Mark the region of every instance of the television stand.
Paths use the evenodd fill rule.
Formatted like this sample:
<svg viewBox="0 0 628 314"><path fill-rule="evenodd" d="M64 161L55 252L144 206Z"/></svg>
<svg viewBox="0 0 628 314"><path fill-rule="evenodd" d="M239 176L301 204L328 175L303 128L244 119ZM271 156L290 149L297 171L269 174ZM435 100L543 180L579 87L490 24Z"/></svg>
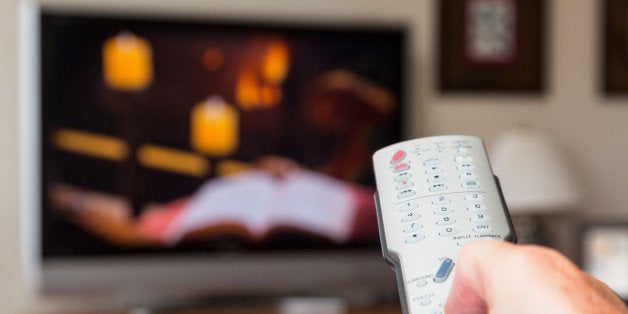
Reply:
<svg viewBox="0 0 628 314"><path fill-rule="evenodd" d="M160 313L164 314L169 313L175 314L207 313L232 313L236 314L253 313L268 313L291 314L343 314L348 313L349 309L348 303L343 298L325 297L288 297L282 298L279 297L275 298L226 298L219 300L206 300L203 302L191 302L155 308L142 306L134 307L128 310L127 314L156 314Z"/></svg>

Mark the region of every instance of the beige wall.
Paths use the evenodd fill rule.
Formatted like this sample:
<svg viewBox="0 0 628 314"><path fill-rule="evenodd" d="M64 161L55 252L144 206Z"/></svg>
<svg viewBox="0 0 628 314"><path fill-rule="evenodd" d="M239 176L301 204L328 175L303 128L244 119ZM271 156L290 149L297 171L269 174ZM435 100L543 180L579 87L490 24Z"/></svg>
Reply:
<svg viewBox="0 0 628 314"><path fill-rule="evenodd" d="M17 306L22 295L22 290L19 271L20 265L18 204L17 165L18 156L17 121L17 63L16 4L16 0L0 1L0 132L0 282L0 313L15 313Z"/></svg>
<svg viewBox="0 0 628 314"><path fill-rule="evenodd" d="M628 221L625 196L628 183L628 99L607 99L598 93L598 7L600 0L580 0L576 6L572 0L549 0L548 43L548 92L541 97L494 96L488 97L444 96L435 91L434 72L435 0L281 0L263 1L227 0L217 1L197 0L175 1L161 0L157 1L45 0L45 3L98 7L127 6L130 2L136 10L195 12L223 17L242 16L316 21L322 17L337 22L363 20L403 21L410 25L414 42L411 69L415 72L413 88L415 96L414 109L407 119L412 123L407 135L414 136L454 133L466 133L484 137L489 144L500 131L513 126L531 125L551 132L567 153L582 184L585 196L580 210L587 218L606 220L621 219ZM14 313L24 294L19 276L20 268L17 153L17 91L16 0L0 1L0 95L0 230L0 313Z"/></svg>

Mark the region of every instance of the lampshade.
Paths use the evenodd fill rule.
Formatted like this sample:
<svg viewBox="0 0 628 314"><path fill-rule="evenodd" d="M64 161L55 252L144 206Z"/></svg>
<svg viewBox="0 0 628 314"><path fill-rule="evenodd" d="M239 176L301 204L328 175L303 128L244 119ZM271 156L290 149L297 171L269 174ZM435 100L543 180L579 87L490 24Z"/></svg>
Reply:
<svg viewBox="0 0 628 314"><path fill-rule="evenodd" d="M495 141L490 154L491 163L495 174L499 177L506 202L511 214L535 214L562 211L573 209L579 201L580 197L574 177L561 151L550 139L546 134L530 129L517 129L504 132Z"/></svg>

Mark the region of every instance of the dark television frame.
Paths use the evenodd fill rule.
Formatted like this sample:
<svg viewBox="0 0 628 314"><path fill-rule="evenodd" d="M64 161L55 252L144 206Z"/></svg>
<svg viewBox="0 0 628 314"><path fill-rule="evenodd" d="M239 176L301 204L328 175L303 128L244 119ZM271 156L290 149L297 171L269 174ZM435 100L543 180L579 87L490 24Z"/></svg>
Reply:
<svg viewBox="0 0 628 314"><path fill-rule="evenodd" d="M394 274L385 263L378 248L295 254L274 253L257 255L228 253L220 256L197 254L185 256L166 256L158 259L133 256L122 258L114 257L42 259L39 238L40 200L31 196L41 194L38 157L40 153L39 142L39 130L31 125L39 122L38 95L39 86L38 75L39 68L37 51L39 46L38 19L43 6L30 2L20 3L20 49L23 53L20 59L20 93L21 97L20 128L20 151L23 162L21 169L22 186L21 193L24 220L23 233L25 241L25 280L33 302L37 303L50 298L71 302L69 306L74 308L115 307L142 304L162 304L191 297L271 294L276 295L317 295L354 296L360 292L394 294L396 290ZM94 13L89 9L77 9L51 5L42 9L60 12L83 12ZM163 288L177 284L185 286L188 290L180 294ZM184 14L159 14L149 16L157 18L189 18ZM409 90L405 86L402 88L406 106L412 103ZM365 23L373 27L391 27L390 23L373 21ZM350 23L322 23L328 27L358 25L354 22ZM198 273L204 273L206 278L213 278L209 285L198 277ZM406 84L412 77L408 70L402 79ZM237 281L230 275L237 271L241 276ZM406 118L401 117L402 138ZM405 28L404 23L394 23L393 27ZM404 62L409 65L407 44ZM125 15L114 8L110 13ZM302 22L289 21L296 25ZM407 43L409 37L404 30Z"/></svg>
<svg viewBox="0 0 628 314"><path fill-rule="evenodd" d="M257 32L286 34L291 39L298 38L301 34L312 36L316 40L320 40L321 34L328 34L332 36L359 38L360 42L372 35L396 41L398 36L401 41L400 51L404 52L406 34L403 28L396 26L346 25L334 27L330 25L320 24L271 23L260 21L246 21L240 22L217 20L212 19L207 21L199 19L179 20L170 16L161 17L125 16L102 14L74 13L60 13L44 9L41 13L42 20L51 20L55 23L64 23L63 18L68 17L72 22L89 27L91 22L102 23L106 26L113 23L125 25L142 29L148 32L152 28L178 29L189 28L194 31L201 28L212 28L219 32L224 31L237 33L251 29ZM105 254L122 254L126 255L147 254L162 254L165 250L157 249L145 249L134 252L106 248ZM398 109L394 114L393 119L401 123L405 107L405 99L404 86L397 86L400 96ZM173 253L205 252L207 248L183 246L170 248L166 251ZM42 166L44 175L50 167L45 163L52 153L45 149L46 145L43 137L46 130L42 130ZM103 255L98 247L97 239L87 236L84 242L93 243L93 255ZM397 125L391 128L397 141L402 139L402 125ZM51 82L56 83L55 78L44 72L42 76L42 83ZM42 100L46 92L54 96L57 91L42 85ZM57 233L64 230L45 230L41 240L45 243L46 234ZM42 218L45 222L54 221L47 212L44 212ZM42 112L40 118L45 127L47 122L46 112ZM46 36L42 33L42 41L54 38L55 32ZM46 186L41 185L42 196L40 196L43 201L46 196ZM55 251L44 250L46 257L50 255L60 255ZM403 64L398 64L399 75L403 76L404 70ZM69 257L74 253L62 249L61 255L68 254ZM398 62L403 63L406 58L403 54ZM319 249L324 250L328 249L322 243ZM49 60L42 68L50 65ZM399 81L403 82L404 78L399 76ZM367 182L374 187L374 182ZM132 95L127 98L133 101ZM60 16L62 21L57 21ZM141 96L144 92L138 92ZM47 179L42 178L42 182Z"/></svg>

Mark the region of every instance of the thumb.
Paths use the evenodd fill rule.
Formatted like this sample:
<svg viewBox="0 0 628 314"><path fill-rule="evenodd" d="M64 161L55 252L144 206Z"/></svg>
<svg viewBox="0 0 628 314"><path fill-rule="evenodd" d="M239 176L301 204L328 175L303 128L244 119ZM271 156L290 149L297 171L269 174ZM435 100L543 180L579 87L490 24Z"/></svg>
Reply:
<svg viewBox="0 0 628 314"><path fill-rule="evenodd" d="M627 308L621 300L610 288L582 271L564 256L555 250L532 245L523 245L517 246L503 241L482 241L469 244L463 249L459 257L454 280L448 301L445 306L446 313L461 313L465 314L486 313L537 313L541 312L554 313L626 313Z"/></svg>
<svg viewBox="0 0 628 314"><path fill-rule="evenodd" d="M487 292L490 288L490 271L492 264L503 260L502 256L509 253L516 246L510 243L499 241L478 241L465 246L458 259L455 276L452 287L445 308L445 313L478 314L488 313L488 298L490 297Z"/></svg>

